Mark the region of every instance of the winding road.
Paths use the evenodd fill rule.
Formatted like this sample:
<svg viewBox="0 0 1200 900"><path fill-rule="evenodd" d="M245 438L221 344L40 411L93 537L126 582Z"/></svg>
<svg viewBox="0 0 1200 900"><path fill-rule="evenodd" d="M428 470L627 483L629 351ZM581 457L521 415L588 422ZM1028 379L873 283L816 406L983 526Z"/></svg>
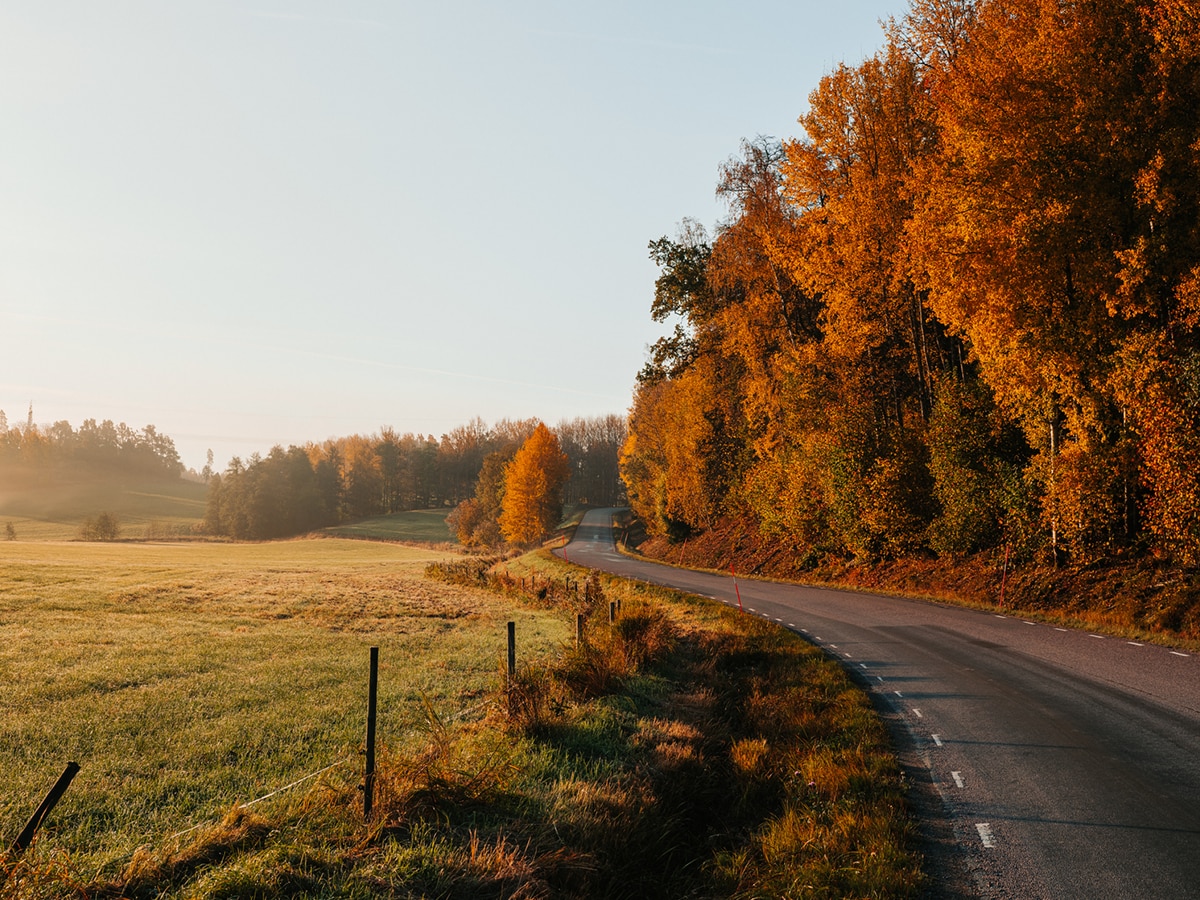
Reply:
<svg viewBox="0 0 1200 900"><path fill-rule="evenodd" d="M933 787L919 807L939 896L995 898L1200 898L1200 656L1165 647L929 602L744 579L665 566L621 555L613 543L611 509L589 511L571 543L557 553L581 565L737 605L799 633L841 660L875 695L913 782Z"/></svg>

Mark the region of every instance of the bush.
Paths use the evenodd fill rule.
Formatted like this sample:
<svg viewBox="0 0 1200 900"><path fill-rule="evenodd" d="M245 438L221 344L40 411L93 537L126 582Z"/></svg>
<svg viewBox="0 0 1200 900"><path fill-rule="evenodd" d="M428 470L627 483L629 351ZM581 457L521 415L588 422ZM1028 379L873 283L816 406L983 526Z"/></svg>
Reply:
<svg viewBox="0 0 1200 900"><path fill-rule="evenodd" d="M80 528L80 539L88 541L114 541L119 537L120 529L118 519L110 513L102 512L94 518L88 518Z"/></svg>

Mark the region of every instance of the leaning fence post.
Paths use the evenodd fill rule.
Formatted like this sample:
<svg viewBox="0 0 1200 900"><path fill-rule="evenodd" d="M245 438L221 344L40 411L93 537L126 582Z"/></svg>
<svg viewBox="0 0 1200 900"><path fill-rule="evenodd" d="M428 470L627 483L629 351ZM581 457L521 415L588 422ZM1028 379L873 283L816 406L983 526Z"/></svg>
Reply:
<svg viewBox="0 0 1200 900"><path fill-rule="evenodd" d="M366 736L366 760L364 780L364 819L369 820L372 812L375 771L375 749L378 663L379 647L370 647L370 656L367 727Z"/></svg>
<svg viewBox="0 0 1200 900"><path fill-rule="evenodd" d="M510 620L507 624L507 669L510 686L516 674L515 622Z"/></svg>
<svg viewBox="0 0 1200 900"><path fill-rule="evenodd" d="M22 852L32 840L37 829L45 818L52 810L67 789L80 768L76 762L68 762L67 767L33 814L12 846L12 851L16 853Z"/></svg>

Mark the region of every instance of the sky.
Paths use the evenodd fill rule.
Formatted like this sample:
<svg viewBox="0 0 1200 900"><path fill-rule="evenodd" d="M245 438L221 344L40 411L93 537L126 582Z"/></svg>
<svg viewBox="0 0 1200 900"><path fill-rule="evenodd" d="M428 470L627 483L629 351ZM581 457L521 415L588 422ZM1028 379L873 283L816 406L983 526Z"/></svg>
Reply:
<svg viewBox="0 0 1200 900"><path fill-rule="evenodd" d="M471 420L537 417L547 422L627 412L648 345L665 331L648 316L657 272L646 246L690 216L712 231L727 212L715 197L718 168L747 138L796 138L809 93L840 62L855 64L882 46L882 21L906 11L900 0L507 2L320 0L0 0L0 404L11 424L24 423L31 403L36 424L109 419L171 435L186 467L200 469L210 448L219 470L234 456L382 429L439 436Z"/></svg>

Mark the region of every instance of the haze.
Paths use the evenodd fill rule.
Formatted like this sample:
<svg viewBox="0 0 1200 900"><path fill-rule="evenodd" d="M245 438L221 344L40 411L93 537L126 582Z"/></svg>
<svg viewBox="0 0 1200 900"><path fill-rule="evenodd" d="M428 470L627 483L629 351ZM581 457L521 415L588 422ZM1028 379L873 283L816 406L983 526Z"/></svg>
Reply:
<svg viewBox="0 0 1200 900"><path fill-rule="evenodd" d="M15 425L33 404L36 423L93 418L153 425L173 438L186 466L200 468L210 447L220 468L231 456L380 428L438 435L472 419L539 416L547 421L625 411L647 345L661 333L648 314L655 274L645 246L689 215L712 227L724 213L713 198L717 167L746 137L796 135L808 93L838 61L857 62L883 42L879 19L903 14L904 4L879 0L831 3L559 3L206 2L16 2L0 6L0 101L6 138L0 144L0 320L3 324L0 406Z"/></svg>

